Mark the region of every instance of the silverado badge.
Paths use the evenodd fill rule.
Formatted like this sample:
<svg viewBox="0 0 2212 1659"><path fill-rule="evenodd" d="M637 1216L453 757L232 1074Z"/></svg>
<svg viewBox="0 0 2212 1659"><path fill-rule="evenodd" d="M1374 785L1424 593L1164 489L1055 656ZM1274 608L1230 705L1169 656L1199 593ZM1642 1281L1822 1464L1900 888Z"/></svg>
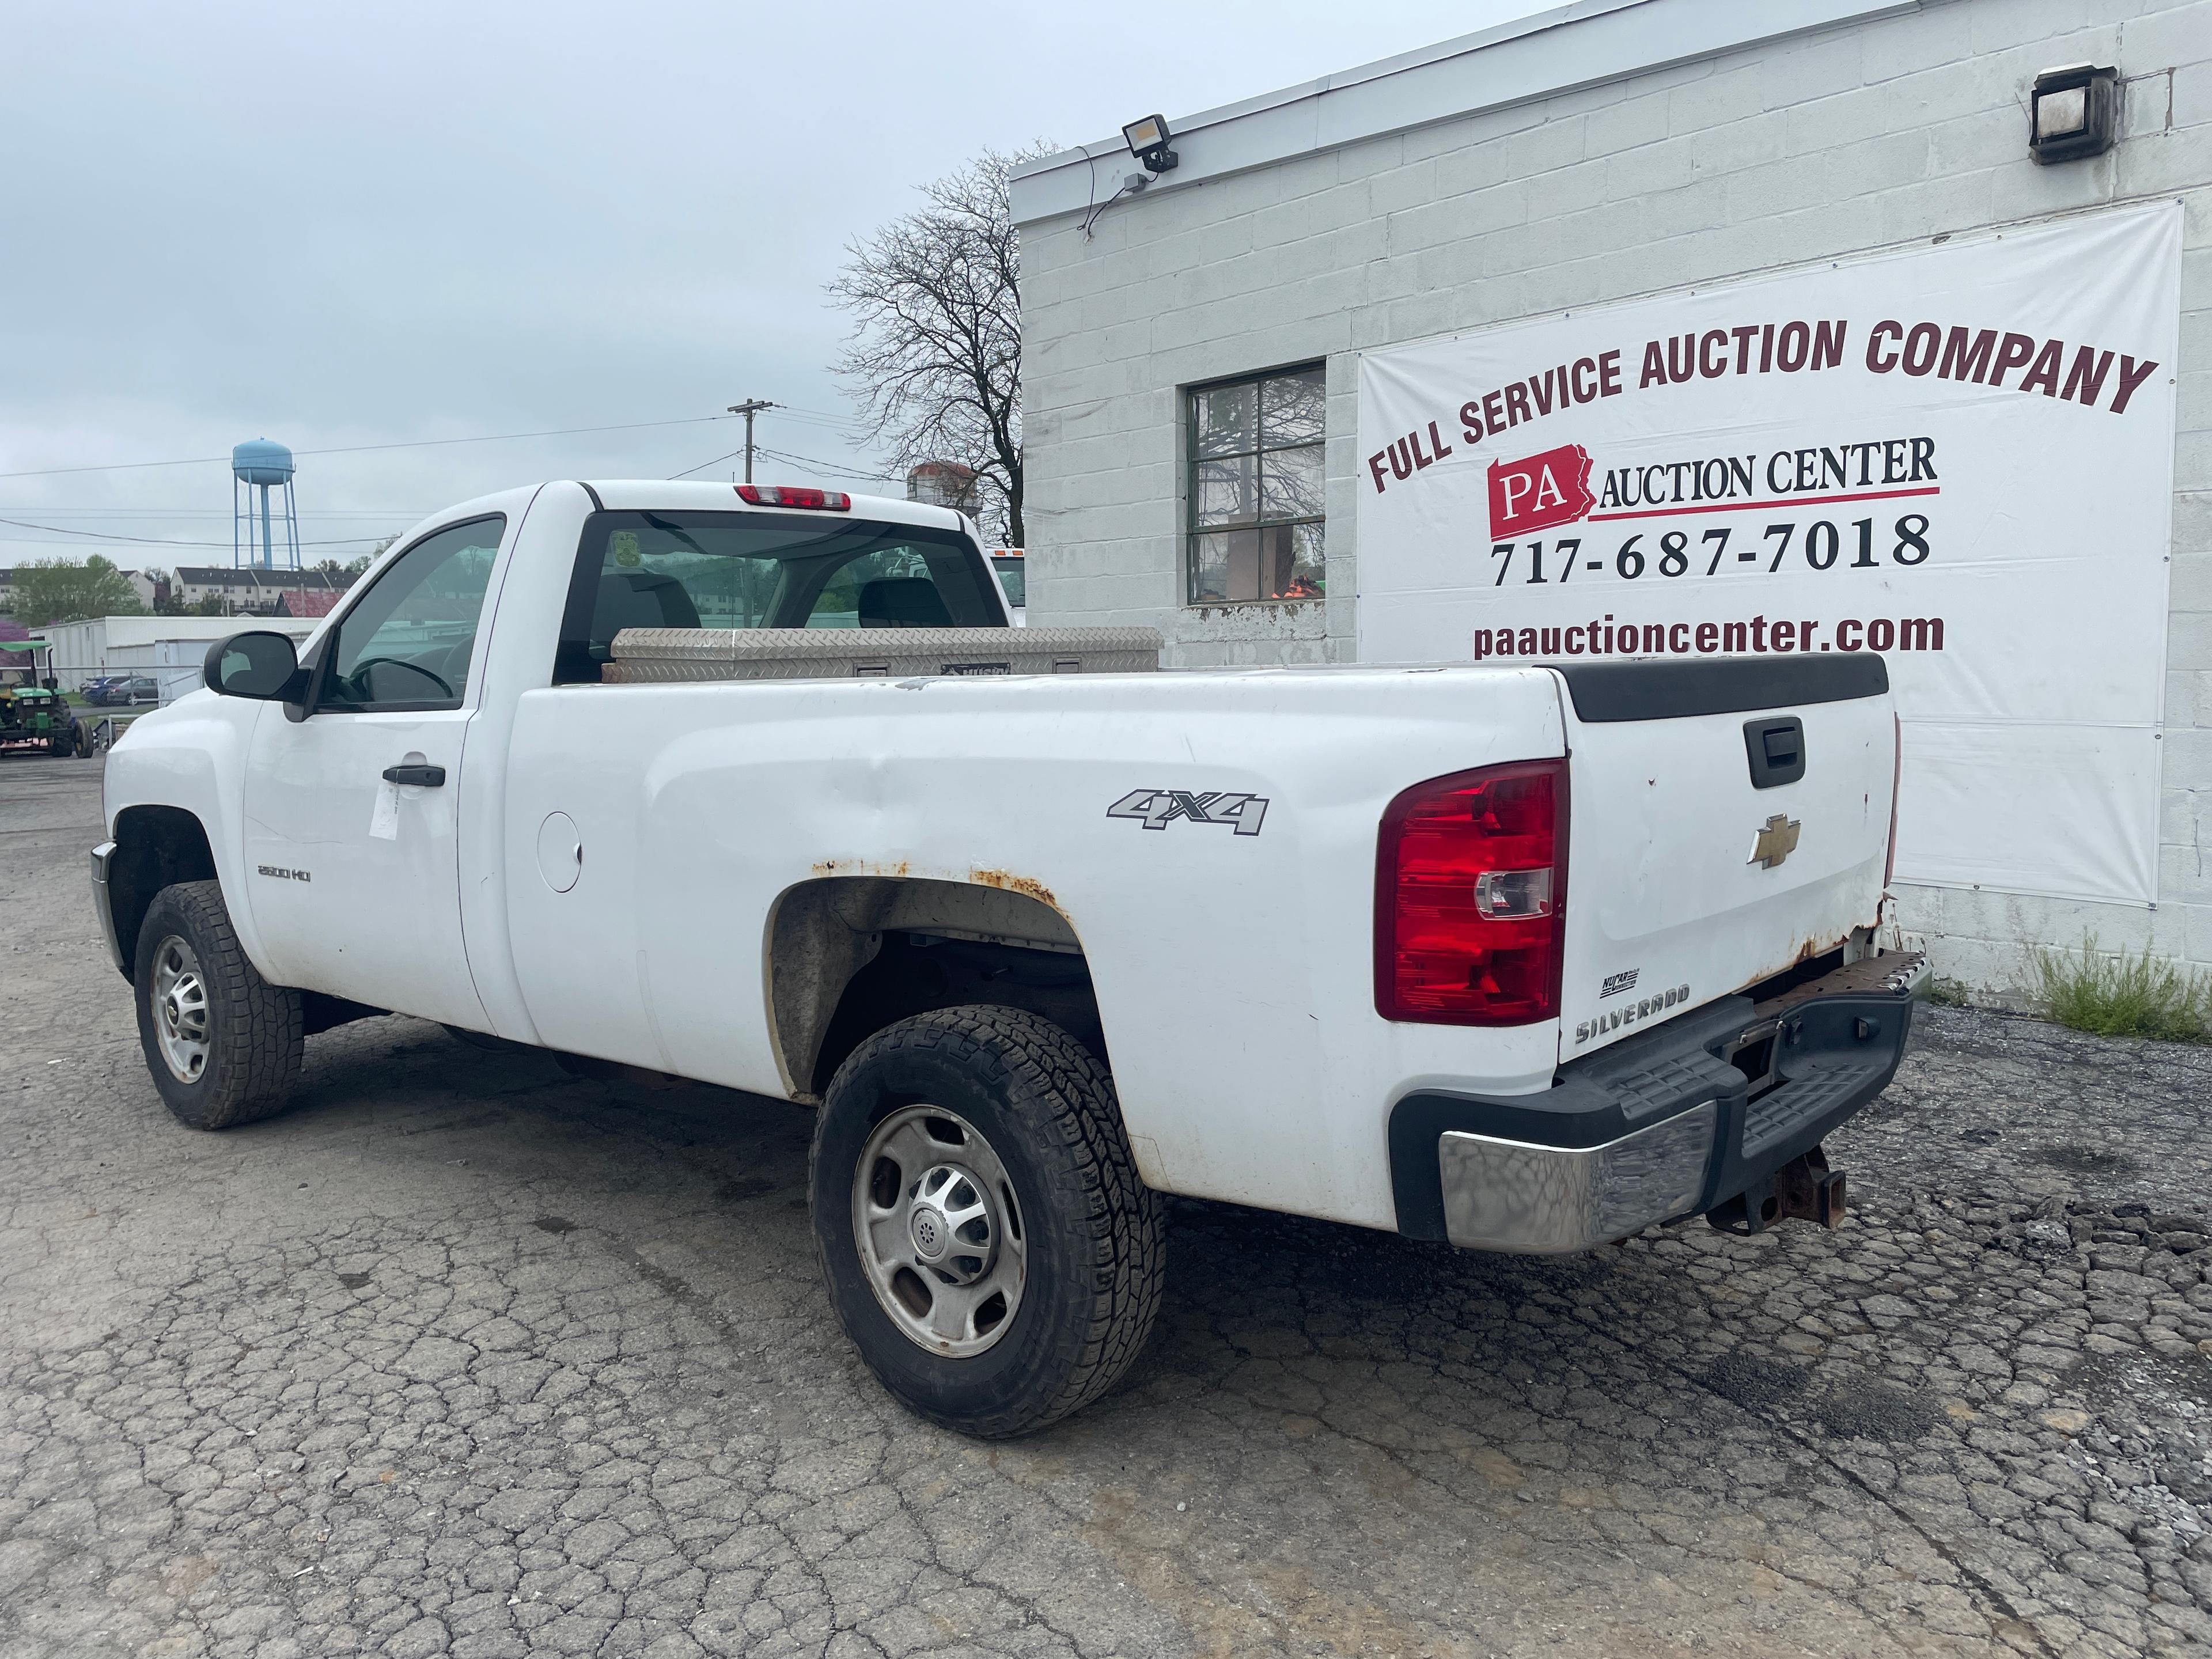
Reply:
<svg viewBox="0 0 2212 1659"><path fill-rule="evenodd" d="M1786 818L1786 815L1777 813L1759 830L1748 861L1769 869L1778 866L1799 844L1802 822Z"/></svg>

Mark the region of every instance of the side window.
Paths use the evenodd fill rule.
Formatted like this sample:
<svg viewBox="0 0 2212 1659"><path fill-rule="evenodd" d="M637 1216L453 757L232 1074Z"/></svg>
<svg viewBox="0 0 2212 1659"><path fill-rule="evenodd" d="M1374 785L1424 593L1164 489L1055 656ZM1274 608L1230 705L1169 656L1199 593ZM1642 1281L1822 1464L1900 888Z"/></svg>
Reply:
<svg viewBox="0 0 2212 1659"><path fill-rule="evenodd" d="M1326 398L1323 368L1314 366L1194 388L1188 392L1189 453L1187 602L1193 605L1321 599L1326 591L1324 466Z"/></svg>
<svg viewBox="0 0 2212 1659"><path fill-rule="evenodd" d="M344 711L452 709L460 707L488 583L506 523L503 517L493 516L434 532L406 550L345 614L325 652L326 669L318 710Z"/></svg>

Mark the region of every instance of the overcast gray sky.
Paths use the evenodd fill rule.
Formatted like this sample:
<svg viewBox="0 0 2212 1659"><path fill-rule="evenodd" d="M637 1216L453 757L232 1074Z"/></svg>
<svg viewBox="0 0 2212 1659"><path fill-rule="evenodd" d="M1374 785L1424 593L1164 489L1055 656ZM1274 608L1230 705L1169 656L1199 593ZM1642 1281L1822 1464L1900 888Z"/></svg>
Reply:
<svg viewBox="0 0 2212 1659"><path fill-rule="evenodd" d="M915 188L985 147L1091 141L1155 108L1172 118L1540 10L1548 0L1474 0L1447 15L1420 0L1187 0L1175 7L717 5L684 0L627 5L372 3L347 9L234 0L216 7L92 3L13 12L0 102L0 474L225 454L234 441L264 434L303 450L710 416L750 395L802 410L763 418L763 443L848 467L870 465L843 437L848 404L827 372L844 326L821 296L848 239L916 204ZM452 501L548 477L669 476L737 447L738 422L302 458L297 485L307 556L343 556ZM218 542L210 548L109 546L0 525L0 565L98 550L130 566L230 562L228 467L209 464L0 477L0 515L96 532Z"/></svg>

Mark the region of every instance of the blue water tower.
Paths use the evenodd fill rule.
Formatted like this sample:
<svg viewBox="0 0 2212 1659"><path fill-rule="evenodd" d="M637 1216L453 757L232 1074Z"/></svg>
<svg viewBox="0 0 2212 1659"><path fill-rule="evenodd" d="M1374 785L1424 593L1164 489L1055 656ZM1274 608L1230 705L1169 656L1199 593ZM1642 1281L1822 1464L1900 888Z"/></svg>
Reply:
<svg viewBox="0 0 2212 1659"><path fill-rule="evenodd" d="M293 453L284 446L263 438L238 444L233 451L234 564L246 568L298 569L301 564L293 481L295 469ZM272 512L270 491L281 490L281 509Z"/></svg>

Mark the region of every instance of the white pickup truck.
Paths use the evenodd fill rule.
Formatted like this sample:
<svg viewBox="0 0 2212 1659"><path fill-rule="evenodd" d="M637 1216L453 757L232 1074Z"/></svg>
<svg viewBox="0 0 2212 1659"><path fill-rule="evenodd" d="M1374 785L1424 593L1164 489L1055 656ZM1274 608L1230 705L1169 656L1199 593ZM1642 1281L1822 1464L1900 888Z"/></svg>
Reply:
<svg viewBox="0 0 2212 1659"><path fill-rule="evenodd" d="M1146 630L1014 629L981 549L951 511L819 491L698 483L557 482L478 500L429 520L377 562L307 644L246 631L210 652L204 690L137 721L109 757L94 891L160 1093L186 1125L222 1129L281 1109L315 1032L391 1010L596 1066L681 1076L817 1107L811 1203L826 1281L842 1325L890 1390L930 1419L982 1436L1033 1430L1097 1398L1138 1352L1162 1293L1164 1193L1197 1195L1487 1249L1571 1252L1699 1215L1741 1230L1842 1212L1820 1141L1892 1078L1923 965L1880 944L1896 773L1896 729L1881 659L1856 653L1728 659L1160 672Z"/></svg>

